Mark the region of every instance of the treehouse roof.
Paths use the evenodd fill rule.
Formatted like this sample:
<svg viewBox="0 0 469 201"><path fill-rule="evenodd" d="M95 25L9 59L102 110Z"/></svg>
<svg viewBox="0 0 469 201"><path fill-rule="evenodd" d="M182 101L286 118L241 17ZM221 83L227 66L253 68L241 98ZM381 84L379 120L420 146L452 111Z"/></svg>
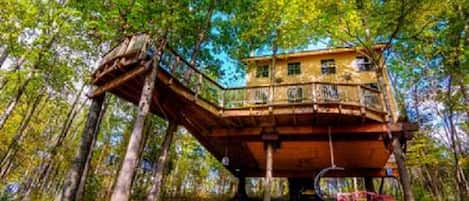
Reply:
<svg viewBox="0 0 469 201"><path fill-rule="evenodd" d="M321 55L334 54L344 53L355 52L366 52L366 49L363 47L337 47L333 48L328 48L312 50L303 51L278 54L276 58L280 59L293 58L311 56ZM262 61L269 60L273 57L270 55L263 55L261 56L255 56L246 58L241 61L247 62L249 62ZM382 43L384 44L377 44L373 46L373 48L376 52L376 50L382 51L386 46L386 44Z"/></svg>

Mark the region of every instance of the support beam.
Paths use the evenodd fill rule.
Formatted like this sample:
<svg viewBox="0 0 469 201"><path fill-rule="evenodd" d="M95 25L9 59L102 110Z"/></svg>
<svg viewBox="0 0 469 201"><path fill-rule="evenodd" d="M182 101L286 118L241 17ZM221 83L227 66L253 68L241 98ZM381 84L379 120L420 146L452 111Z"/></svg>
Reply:
<svg viewBox="0 0 469 201"><path fill-rule="evenodd" d="M376 191L374 187L373 180L373 178L371 177L364 177L365 190L368 192L375 192L376 194ZM371 201L373 200L371 196L369 195L367 195L367 201Z"/></svg>
<svg viewBox="0 0 469 201"><path fill-rule="evenodd" d="M98 126L99 118L104 100L104 94L93 98L89 111L85 127L82 134L81 139L81 144L78 152L72 164L71 170L69 172L65 182L61 198L61 201L74 201L76 200L78 188L82 177L83 176L87 158L92 150L93 141L97 138L97 130Z"/></svg>
<svg viewBox="0 0 469 201"><path fill-rule="evenodd" d="M107 91L111 90L120 86L129 80L134 78L146 72L150 67L150 60L143 65L139 66L136 68L118 77L111 81L107 82L102 86L101 86L95 90L90 94L89 95L90 98L100 95Z"/></svg>
<svg viewBox="0 0 469 201"><path fill-rule="evenodd" d="M144 83L141 95L139 102L139 109L129 141L123 163L118 175L111 198L111 201L128 201L130 197L130 192L132 183L136 170L138 164L140 147L142 146L144 122L148 115L152 98L153 91L155 87L158 65L162 52L162 48L165 42L163 41L158 50L155 56L152 61L152 67L150 73L146 74Z"/></svg>
<svg viewBox="0 0 469 201"><path fill-rule="evenodd" d="M376 192L375 188L374 187L373 181L373 177L364 177L365 188L367 192Z"/></svg>
<svg viewBox="0 0 469 201"><path fill-rule="evenodd" d="M174 135L177 130L177 125L174 121L169 121L169 124L165 135L164 138L160 153L156 163L154 165L153 169L154 171L152 177L152 185L149 193L147 197L147 201L155 201L159 200L161 192L161 187L164 183L165 179L164 171L167 165L168 159L168 155L171 143Z"/></svg>
<svg viewBox="0 0 469 201"><path fill-rule="evenodd" d="M331 134L342 133L387 133L387 123L371 123L369 124L358 125L348 126L343 126L331 128ZM276 127L276 131L281 135L285 134L304 135L327 134L328 130L327 126L287 126L280 126ZM259 127L252 127L250 128L235 129L221 128L214 128L211 132L210 136L231 136L236 135L240 136L251 135L259 135L263 129ZM391 132L395 133L405 131L416 131L418 128L416 124L406 123L395 123L390 126Z"/></svg>
<svg viewBox="0 0 469 201"><path fill-rule="evenodd" d="M271 142L267 142L266 145L266 173L264 183L264 196L263 201L271 201L271 186L272 178L273 152L273 143Z"/></svg>
<svg viewBox="0 0 469 201"><path fill-rule="evenodd" d="M399 176L403 189L404 196L404 200L407 201L414 201L414 197L412 192L410 180L410 176L406 167L404 155L400 141L400 139L396 137L395 136L392 140L392 144L394 156L398 166Z"/></svg>
<svg viewBox="0 0 469 201"><path fill-rule="evenodd" d="M235 197L236 200L239 201L244 201L248 198L246 190L246 178L243 176L239 176L238 178L238 182L237 191Z"/></svg>

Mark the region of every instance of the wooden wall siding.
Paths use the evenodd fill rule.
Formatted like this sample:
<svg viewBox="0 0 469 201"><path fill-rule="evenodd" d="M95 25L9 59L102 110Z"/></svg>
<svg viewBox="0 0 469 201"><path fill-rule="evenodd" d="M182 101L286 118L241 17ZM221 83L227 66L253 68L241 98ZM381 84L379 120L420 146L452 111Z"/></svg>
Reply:
<svg viewBox="0 0 469 201"><path fill-rule="evenodd" d="M255 101L256 90L264 90L270 86L249 86L241 88L228 88L221 85L192 66L168 46L164 52L159 67L155 91L150 108L151 112L165 118L173 119L186 128L211 153L219 160L224 156L225 148L229 148L230 166L227 168L235 174L241 169L246 176L255 176L263 170L264 151L261 132L262 128L275 128L281 145L274 153L274 175L288 174L301 176L307 168L319 168L328 166L328 149L324 149L323 145L327 139L327 125L333 125L332 131L339 150L336 154L339 161L351 169L357 169L357 173L381 175L384 163L389 157L382 137L386 132L385 128L386 114L382 106L381 92L364 86L359 83L327 83L319 81L296 83L286 83L275 86L274 93L286 94L289 87L302 87L304 94L302 100L292 103L285 96L279 95L271 102L260 104ZM132 103L137 104L143 83L144 77L150 66L146 54L149 38L143 34L129 37L106 55L98 68L93 74L92 81L96 88L89 96L94 97L106 92L110 92ZM405 123L397 123L391 127L393 135L408 137L407 133L416 129ZM330 100L323 95L323 85L335 85L338 90L338 99ZM370 104L364 100L364 94L375 95L378 103ZM296 149L300 153L290 164L288 156L293 154ZM305 161L302 169L301 161Z"/></svg>
<svg viewBox="0 0 469 201"><path fill-rule="evenodd" d="M309 53L291 54L287 54L278 56L274 70L274 79L277 85L285 85L299 83L308 83L312 82L327 83L343 84L360 85L372 83L376 83L377 80L375 71L359 71L356 61L356 57L360 55L359 51L352 48L337 48L330 51L313 51ZM256 66L271 65L271 57L266 56L264 57L245 59L247 65L246 86L270 85L271 81L271 73L268 78L262 77L256 77ZM336 73L332 74L325 74L321 73L321 60L327 60L334 59L336 66ZM339 88L340 98L347 98L355 96L359 94L367 93L367 91L358 94L356 90L351 90L347 88ZM301 68L301 73L297 75L288 75L288 63L298 63L299 61ZM397 121L398 113L397 106L389 84L387 89L387 93L391 94L391 101L392 111ZM286 99L287 93L282 91L275 95L280 99ZM385 80L390 83L389 77L385 74ZM316 52L322 52L320 55Z"/></svg>

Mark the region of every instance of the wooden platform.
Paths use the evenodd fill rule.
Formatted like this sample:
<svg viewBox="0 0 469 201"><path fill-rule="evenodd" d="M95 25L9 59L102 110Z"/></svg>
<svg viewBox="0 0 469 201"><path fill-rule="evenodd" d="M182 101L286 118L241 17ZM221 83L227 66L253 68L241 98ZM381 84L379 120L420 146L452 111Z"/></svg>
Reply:
<svg viewBox="0 0 469 201"><path fill-rule="evenodd" d="M344 172L332 173L332 176L384 176L384 167L391 153L384 139L387 130L386 123L387 113L384 109L380 92L360 85L316 82L295 84L309 92L300 100L280 100L276 99L262 100L257 99L254 94L260 90L279 93L292 85L259 86L242 88L229 88L222 86L189 64L172 49L166 48L159 66L156 87L151 107L153 113L167 119L173 119L183 126L198 139L219 161L227 151L231 165L227 168L236 175L253 176L263 176L265 167L264 140L275 140L279 146L274 153L274 176L301 177L310 177L317 171L330 165L327 131L330 125L332 135L336 161L337 165L347 168ZM135 104L139 101L144 75L150 68L150 61L145 58L148 45L146 35L138 35L127 39L119 46L113 49L105 58L93 76L93 84L99 86L89 95L92 97L109 91L119 97ZM410 137L410 132L416 130L416 126L403 122L391 125L392 135ZM321 90L324 85L335 85L339 90L338 96L330 97ZM357 97L340 97L340 90L356 90ZM140 44L136 48L131 44Z"/></svg>

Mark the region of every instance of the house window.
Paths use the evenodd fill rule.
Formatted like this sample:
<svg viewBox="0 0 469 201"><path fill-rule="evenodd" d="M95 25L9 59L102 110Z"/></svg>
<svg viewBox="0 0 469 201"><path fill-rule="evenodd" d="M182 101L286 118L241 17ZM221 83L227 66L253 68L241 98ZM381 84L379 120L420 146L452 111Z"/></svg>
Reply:
<svg viewBox="0 0 469 201"><path fill-rule="evenodd" d="M296 75L301 74L301 69L300 62L295 62L293 63L288 63L288 75Z"/></svg>
<svg viewBox="0 0 469 201"><path fill-rule="evenodd" d="M379 108L379 93L373 92L375 91L365 89L362 94L363 96L363 101L365 102L361 103L368 107L375 108ZM377 83L367 83L369 84L364 84L365 87L376 90L379 90L379 87Z"/></svg>
<svg viewBox="0 0 469 201"><path fill-rule="evenodd" d="M322 86L322 97L323 97L325 101L337 101L339 99L339 95L338 90L336 85L331 85L327 84Z"/></svg>
<svg viewBox="0 0 469 201"><path fill-rule="evenodd" d="M255 97L254 103L257 104L266 104L268 99L268 92L267 90L269 89L259 89L255 91L255 95L254 99Z"/></svg>
<svg viewBox="0 0 469 201"><path fill-rule="evenodd" d="M257 66L256 73L256 77L259 78L264 78L269 77L269 67L268 65L264 65L262 66Z"/></svg>
<svg viewBox="0 0 469 201"><path fill-rule="evenodd" d="M379 90L379 88L378 83L366 83L368 84L364 84L364 86L372 89Z"/></svg>
<svg viewBox="0 0 469 201"><path fill-rule="evenodd" d="M288 102L291 103L295 103L302 102L303 98L303 94L302 91L303 91L301 87L292 87L287 90Z"/></svg>
<svg viewBox="0 0 469 201"><path fill-rule="evenodd" d="M321 73L324 74L334 74L336 73L336 69L335 60L333 59L329 59L327 60L321 60Z"/></svg>
<svg viewBox="0 0 469 201"><path fill-rule="evenodd" d="M360 71L369 71L373 70L373 66L369 60L368 57L364 56L359 56L357 57L356 58L356 63L359 70Z"/></svg>

